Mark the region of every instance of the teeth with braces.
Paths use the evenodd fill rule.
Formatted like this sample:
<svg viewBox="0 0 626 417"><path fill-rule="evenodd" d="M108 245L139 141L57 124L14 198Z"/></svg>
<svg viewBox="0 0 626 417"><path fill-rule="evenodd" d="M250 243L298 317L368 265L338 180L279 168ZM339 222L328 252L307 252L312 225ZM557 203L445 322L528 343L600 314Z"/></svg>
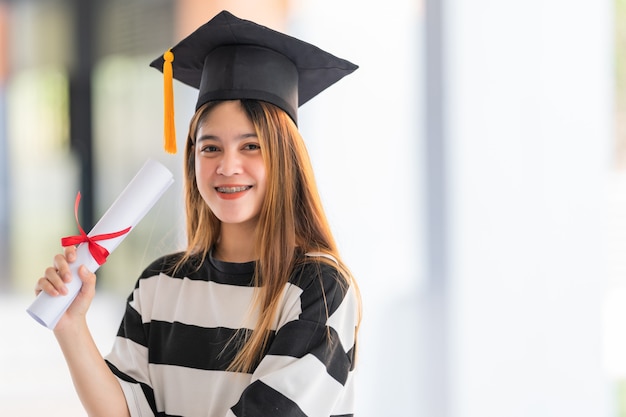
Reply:
<svg viewBox="0 0 626 417"><path fill-rule="evenodd" d="M218 192L227 193L234 193L243 191L247 190L251 188L251 186L242 186L238 187L218 187L216 188Z"/></svg>

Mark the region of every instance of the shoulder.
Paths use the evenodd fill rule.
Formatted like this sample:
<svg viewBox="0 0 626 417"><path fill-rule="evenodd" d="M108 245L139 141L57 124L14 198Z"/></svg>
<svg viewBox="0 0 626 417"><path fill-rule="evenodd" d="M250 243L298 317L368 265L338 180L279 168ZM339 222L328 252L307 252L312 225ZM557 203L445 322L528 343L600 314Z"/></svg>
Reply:
<svg viewBox="0 0 626 417"><path fill-rule="evenodd" d="M336 263L325 258L314 256L305 256L299 259L294 268L290 278L290 283L299 287L304 290L311 286L319 282L323 282L325 286L333 286L339 284L347 284L346 280L342 275L339 270Z"/></svg>
<svg viewBox="0 0 626 417"><path fill-rule="evenodd" d="M304 256L295 267L290 279L290 284L299 288L301 292L300 298L304 309L308 305L314 304L322 301L327 307L331 314L344 300L351 293L350 288L350 283L347 277L343 275L335 261L319 256Z"/></svg>
<svg viewBox="0 0 626 417"><path fill-rule="evenodd" d="M150 278L156 275L164 274L173 277L179 276L183 277L193 272L197 271L202 264L202 259L199 257L193 257L181 264L180 262L184 255L184 252L177 252L175 253L167 254L155 260L145 268L140 276L140 279Z"/></svg>

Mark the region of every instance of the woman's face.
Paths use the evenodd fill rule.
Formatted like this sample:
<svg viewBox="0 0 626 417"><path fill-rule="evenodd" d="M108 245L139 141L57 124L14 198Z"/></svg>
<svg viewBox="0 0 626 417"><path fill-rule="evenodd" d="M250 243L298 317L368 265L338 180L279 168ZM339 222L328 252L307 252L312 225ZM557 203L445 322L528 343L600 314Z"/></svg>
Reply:
<svg viewBox="0 0 626 417"><path fill-rule="evenodd" d="M259 141L254 126L242 108L239 101L226 101L214 107L200 124L197 131L195 146L195 169L197 186L202 197L219 220L224 223L256 225L266 191L266 172Z"/></svg>

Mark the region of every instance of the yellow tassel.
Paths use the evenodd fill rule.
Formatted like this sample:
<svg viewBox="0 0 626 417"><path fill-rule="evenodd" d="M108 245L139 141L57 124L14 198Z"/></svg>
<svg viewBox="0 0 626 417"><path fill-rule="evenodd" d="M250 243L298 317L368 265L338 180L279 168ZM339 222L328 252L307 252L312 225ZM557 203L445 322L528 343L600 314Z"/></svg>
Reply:
<svg viewBox="0 0 626 417"><path fill-rule="evenodd" d="M174 118L173 89L173 74L172 63L174 59L174 54L169 50L163 54L164 62L163 66L164 88L164 147L166 152L173 154L177 153L176 142L176 138Z"/></svg>

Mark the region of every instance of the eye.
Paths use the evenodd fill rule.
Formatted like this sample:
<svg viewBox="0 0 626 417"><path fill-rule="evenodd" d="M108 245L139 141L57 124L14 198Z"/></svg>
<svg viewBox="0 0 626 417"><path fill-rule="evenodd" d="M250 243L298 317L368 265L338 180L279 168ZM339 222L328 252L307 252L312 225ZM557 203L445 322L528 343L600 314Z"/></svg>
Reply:
<svg viewBox="0 0 626 417"><path fill-rule="evenodd" d="M215 146L217 145L209 144L207 144L199 148L199 151L202 153L210 153L217 152L219 151L219 147Z"/></svg>
<svg viewBox="0 0 626 417"><path fill-rule="evenodd" d="M246 150L260 150L261 148L259 143L248 143L244 145L243 149Z"/></svg>

